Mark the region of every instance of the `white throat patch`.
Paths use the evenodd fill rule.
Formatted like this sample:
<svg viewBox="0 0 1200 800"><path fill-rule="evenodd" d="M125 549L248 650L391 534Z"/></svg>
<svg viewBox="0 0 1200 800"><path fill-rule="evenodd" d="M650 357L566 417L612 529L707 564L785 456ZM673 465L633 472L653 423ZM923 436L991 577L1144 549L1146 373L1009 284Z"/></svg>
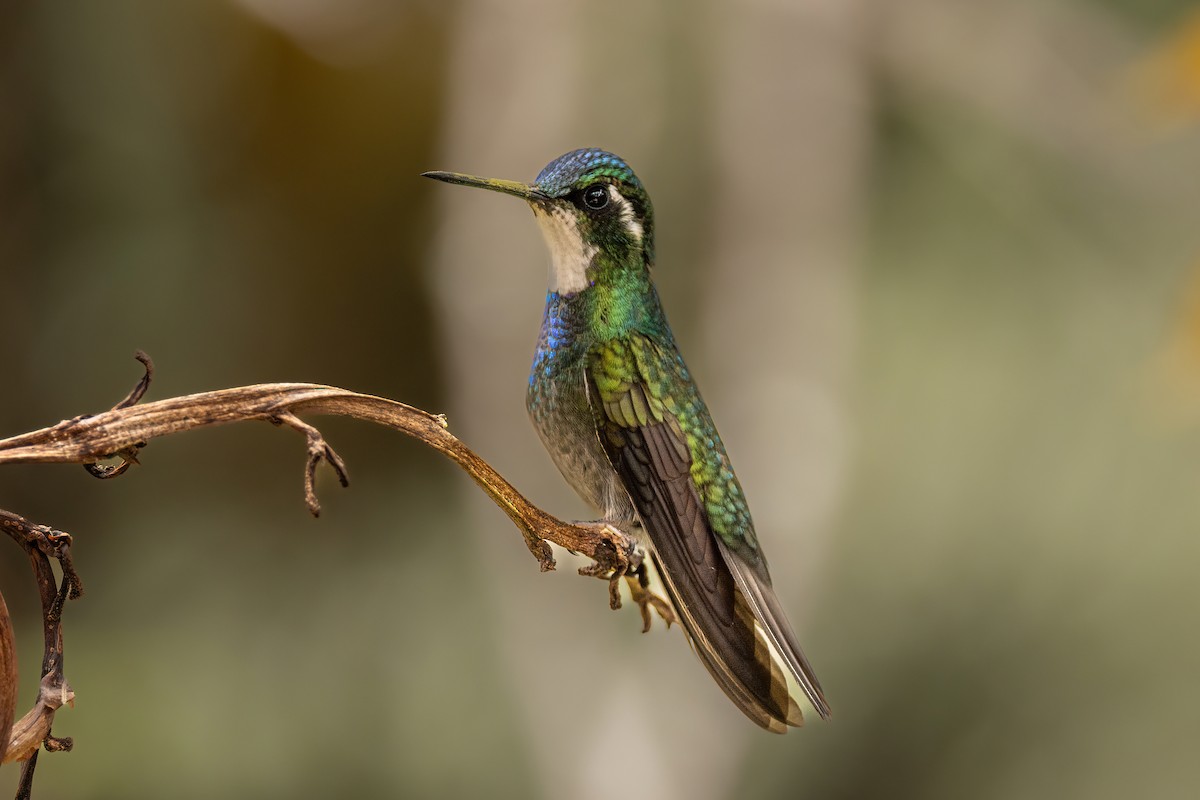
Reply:
<svg viewBox="0 0 1200 800"><path fill-rule="evenodd" d="M584 243L578 233L573 215L567 211L534 202L530 204L550 252L552 261L549 284L550 290L560 294L574 294L588 287L588 280L586 271L599 248Z"/></svg>

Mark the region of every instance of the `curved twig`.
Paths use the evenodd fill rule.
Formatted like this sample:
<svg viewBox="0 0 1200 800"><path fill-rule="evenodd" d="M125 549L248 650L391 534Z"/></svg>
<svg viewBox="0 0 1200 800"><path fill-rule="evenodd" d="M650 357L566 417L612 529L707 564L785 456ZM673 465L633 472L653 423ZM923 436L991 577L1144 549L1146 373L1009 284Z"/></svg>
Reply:
<svg viewBox="0 0 1200 800"><path fill-rule="evenodd" d="M309 459L305 475L306 490L311 487L311 472L322 459L328 461L345 481L344 465L315 428L300 421L299 415L328 415L345 416L383 425L420 440L458 464L516 524L543 570L553 569L555 564L548 541L612 567L635 568L638 555L634 542L619 531L587 528L566 523L534 506L486 462L448 431L447 419L393 400L323 385L299 383L254 384L117 408L96 415L67 419L53 426L0 440L0 463L94 463L138 449L151 439L198 428L251 420L263 420L284 424L305 434L309 444ZM319 507L306 491L310 512L317 514Z"/></svg>
<svg viewBox="0 0 1200 800"><path fill-rule="evenodd" d="M645 590L642 551L628 535L607 524L569 524L534 506L491 466L449 432L446 418L388 399L317 384L297 383L262 384L198 393L139 405L154 372L149 358L139 351L137 358L145 367L145 374L128 396L109 411L65 420L53 426L0 440L0 463L81 463L96 477L115 478L137 462L137 453L152 439L189 430L255 419L290 428L305 435L308 455L303 479L306 505L314 517L321 511L314 488L316 470L321 461L330 464L343 486L349 485L345 465L317 428L301 419L301 415L341 415L390 427L427 444L461 467L515 524L544 572L556 568L549 541L593 560L579 574L604 578L609 584L610 607L621 608L619 581L626 577L647 629L651 606L670 624L674 618L668 605ZM3 760L26 760L21 791L28 792L39 743L48 750L70 749L71 741L50 735L55 710L75 697L63 675L61 614L64 601L82 594L82 586L70 562L70 535L0 510L0 527L28 551L42 598L46 642L41 687L35 708L13 725ZM56 584L50 560L58 560L63 571L61 586ZM114 466L101 466L99 462L118 456L122 461Z"/></svg>

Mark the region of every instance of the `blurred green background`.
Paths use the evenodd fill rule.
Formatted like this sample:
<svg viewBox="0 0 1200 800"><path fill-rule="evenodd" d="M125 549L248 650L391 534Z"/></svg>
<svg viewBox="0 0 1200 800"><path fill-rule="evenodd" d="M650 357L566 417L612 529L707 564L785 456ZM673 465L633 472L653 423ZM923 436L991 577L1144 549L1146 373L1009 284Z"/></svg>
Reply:
<svg viewBox="0 0 1200 800"><path fill-rule="evenodd" d="M713 685L676 630L640 635L636 611L608 612L603 584L573 576L574 558L542 576L508 521L441 457L393 433L344 420L315 420L350 464L348 491L323 474L319 522L302 508L302 440L260 424L155 440L125 478L99 483L74 466L5 467L0 507L71 532L88 595L67 610L67 675L79 696L54 729L77 740L72 755L42 755L37 797L394 797L919 798L1195 797L1200 788L1200 644L1195 570L1200 551L1200 16L1183 0L1034 0L530 2L346 0L7 0L0 12L0 359L5 375L0 437L109 407L137 380L136 347L159 366L150 399L261 381L314 381L385 395L435 411L536 502L569 519L589 516L552 468L524 417L523 393L545 288L546 253L521 203L420 180L435 167L527 180L561 151L596 144L626 156L657 203L660 292L746 486L780 591L834 706L835 719L774 738L751 727ZM19 630L24 708L33 700L39 657L36 599L24 554L5 546L0 581ZM0 795L13 790L19 770L0 769Z"/></svg>

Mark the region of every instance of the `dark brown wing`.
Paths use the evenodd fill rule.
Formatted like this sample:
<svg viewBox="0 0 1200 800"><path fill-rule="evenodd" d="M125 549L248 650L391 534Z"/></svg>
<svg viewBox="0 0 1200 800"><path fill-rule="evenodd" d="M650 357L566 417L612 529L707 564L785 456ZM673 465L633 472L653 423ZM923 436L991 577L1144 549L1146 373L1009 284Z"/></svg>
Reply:
<svg viewBox="0 0 1200 800"><path fill-rule="evenodd" d="M789 725L802 725L801 711L790 696L783 667L730 569L710 525L690 473L691 460L685 437L678 421L647 393L635 370L627 370L624 359L602 351L596 354L588 376L589 396L603 444L616 471L632 499L653 545L655 564L696 653L725 692L752 721L769 730L783 733Z"/></svg>

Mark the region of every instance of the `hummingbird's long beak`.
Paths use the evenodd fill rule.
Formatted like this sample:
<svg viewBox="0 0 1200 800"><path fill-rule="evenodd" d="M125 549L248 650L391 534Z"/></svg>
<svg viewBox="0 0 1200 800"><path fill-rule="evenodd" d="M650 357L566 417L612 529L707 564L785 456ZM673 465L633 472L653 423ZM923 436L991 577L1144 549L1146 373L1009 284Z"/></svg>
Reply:
<svg viewBox="0 0 1200 800"><path fill-rule="evenodd" d="M547 200L548 196L535 186L521 182L501 179L484 178L460 173L441 171L422 172L422 176L449 183L480 188L512 195L523 198L528 201Z"/></svg>

